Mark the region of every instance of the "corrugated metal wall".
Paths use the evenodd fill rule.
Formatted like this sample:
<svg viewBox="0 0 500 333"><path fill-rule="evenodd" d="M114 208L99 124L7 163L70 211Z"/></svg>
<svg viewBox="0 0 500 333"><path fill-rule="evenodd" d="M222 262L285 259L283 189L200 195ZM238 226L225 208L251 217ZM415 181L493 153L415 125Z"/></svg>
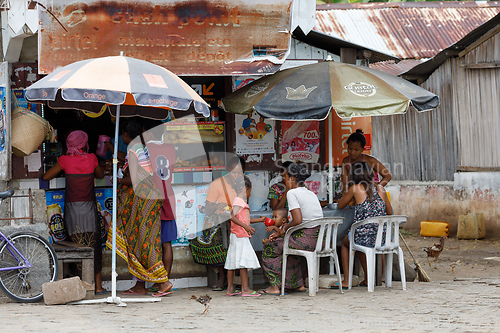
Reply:
<svg viewBox="0 0 500 333"><path fill-rule="evenodd" d="M419 113L412 109L404 115L397 115L386 117L372 117L373 147L373 154L389 167L394 180L414 180L421 181L444 180L453 180L453 175L455 171L457 156L457 136L453 120L453 110L452 103L448 102L452 99L452 90L451 65L447 61L425 83L422 87L439 95L441 103L437 109L429 112Z"/></svg>
<svg viewBox="0 0 500 333"><path fill-rule="evenodd" d="M453 173L459 168L466 170L496 169L500 167L500 132L498 128L500 121L500 68L482 69L466 69L460 65L500 61L500 35L498 33L461 58L449 58L420 86L439 95L441 104L437 109L426 113L417 113L414 109L403 115L372 117L373 147L373 154L389 167L394 180L415 180L420 181L453 180Z"/></svg>
<svg viewBox="0 0 500 333"><path fill-rule="evenodd" d="M461 62L457 64L457 128L459 133L460 153L457 165L464 169L471 168L490 168L494 169L500 167L500 132L499 128L500 122L500 68L468 69L459 66L463 64L474 64L500 62L500 33L497 33L464 56Z"/></svg>

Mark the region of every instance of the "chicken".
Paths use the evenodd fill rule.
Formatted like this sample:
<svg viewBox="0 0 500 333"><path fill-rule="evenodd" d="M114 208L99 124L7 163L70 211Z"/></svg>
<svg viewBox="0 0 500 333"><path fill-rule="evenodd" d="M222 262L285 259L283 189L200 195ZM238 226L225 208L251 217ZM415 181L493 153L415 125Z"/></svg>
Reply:
<svg viewBox="0 0 500 333"><path fill-rule="evenodd" d="M205 306L205 310L201 313L202 315L207 313L209 308L211 298L207 293L206 295L197 297L194 295L193 295L189 298L195 300L198 302L204 305Z"/></svg>
<svg viewBox="0 0 500 333"><path fill-rule="evenodd" d="M453 273L455 273L454 268L457 266L462 265L462 263L459 259L458 261L454 262L451 263L450 266Z"/></svg>
<svg viewBox="0 0 500 333"><path fill-rule="evenodd" d="M429 247L424 247L421 249L427 253L427 259L429 263L430 268L431 267L431 263L429 257L434 258L435 266L436 270L437 269L437 265L436 263L439 256L442 251L443 251L444 247L444 240L448 237L444 236L443 235L440 239L439 243L436 243Z"/></svg>

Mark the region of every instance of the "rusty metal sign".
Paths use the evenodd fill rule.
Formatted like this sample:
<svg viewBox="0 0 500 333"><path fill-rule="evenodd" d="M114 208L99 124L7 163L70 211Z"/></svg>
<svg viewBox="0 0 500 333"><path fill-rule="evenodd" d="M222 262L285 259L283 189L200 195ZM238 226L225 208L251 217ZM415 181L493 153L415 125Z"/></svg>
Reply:
<svg viewBox="0 0 500 333"><path fill-rule="evenodd" d="M292 0L196 1L174 1L170 0L142 1L83 0L69 3L65 0L51 0L47 7L49 11L41 10L41 28L39 34L39 70L41 74L49 74L56 68L76 61L98 57L119 55L122 50L125 56L146 60L164 67L179 75L218 75L263 74L275 72L288 54L290 36L287 32L289 27Z"/></svg>

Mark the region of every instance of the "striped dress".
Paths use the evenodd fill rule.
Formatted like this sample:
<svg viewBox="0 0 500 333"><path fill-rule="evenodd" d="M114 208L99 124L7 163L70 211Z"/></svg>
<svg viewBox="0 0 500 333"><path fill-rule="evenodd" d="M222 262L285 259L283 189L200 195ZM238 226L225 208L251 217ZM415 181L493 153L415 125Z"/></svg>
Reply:
<svg viewBox="0 0 500 333"><path fill-rule="evenodd" d="M161 236L161 225L160 214L163 203L160 192L155 187L152 176L152 170L147 150L142 144L136 144L129 149L124 169L129 173L129 162L132 154L138 162L135 186L119 185L118 194L118 211L116 231L117 247L117 253L128 262L129 273L142 280L155 283L168 282L168 275L162 261ZM107 245L111 247L112 235L108 233Z"/></svg>

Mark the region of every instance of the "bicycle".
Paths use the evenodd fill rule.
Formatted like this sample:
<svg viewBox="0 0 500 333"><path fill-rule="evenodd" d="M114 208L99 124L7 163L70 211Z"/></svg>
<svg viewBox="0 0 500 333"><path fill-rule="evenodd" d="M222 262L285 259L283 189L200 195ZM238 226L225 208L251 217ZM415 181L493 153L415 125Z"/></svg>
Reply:
<svg viewBox="0 0 500 333"><path fill-rule="evenodd" d="M39 301L43 298L42 285L47 282L56 281L58 273L57 256L52 246L42 237L34 233L28 232L20 232L7 236L0 231L0 287L7 296L12 299L19 302L35 302ZM0 192L0 202L4 199L10 197L14 194L13 190Z"/></svg>

